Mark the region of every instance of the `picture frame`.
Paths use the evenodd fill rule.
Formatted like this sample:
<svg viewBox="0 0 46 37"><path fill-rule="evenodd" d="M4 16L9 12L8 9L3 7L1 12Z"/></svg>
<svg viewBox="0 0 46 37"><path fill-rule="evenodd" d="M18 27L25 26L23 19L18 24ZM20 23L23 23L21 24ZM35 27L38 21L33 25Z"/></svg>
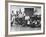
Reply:
<svg viewBox="0 0 46 37"><path fill-rule="evenodd" d="M7 21L5 21L5 24L7 24L5 26L6 29L5 29L5 32L7 35L15 35L18 36L19 35L21 36L21 35L37 35L37 34L44 34L45 33L45 3L39 3L39 2L20 2L20 1L6 1L6 4L5 5L6 5L6 10L5 11L6 11L5 15L7 15L5 20L7 20ZM41 13L41 24L40 24L40 28L38 27L38 30L37 27L31 28L31 30L30 30L30 25L26 25L26 27L23 27L23 25L22 25L19 27L19 25L16 27L16 25L13 26L14 28L12 28L13 30L10 30L11 27L11 19L12 18L11 15L12 14L11 11L14 12L14 9L15 11L17 10L18 12L20 9L22 12L25 11L26 13L25 14L27 15L25 16L26 19L26 16L33 17L32 15L33 15L34 10L36 13L37 11L41 11L40 13ZM30 11L32 11L31 15L30 15ZM36 14L34 13L35 15L37 15L37 13ZM14 31L14 28L15 28L15 31ZM28 29L26 30L26 28ZM41 9L39 10L39 9ZM24 25L25 26L25 24ZM34 25L34 26L36 26ZM18 29L18 28L20 28ZM13 10L13 11L12 10ZM27 11L27 12L26 11ZM27 12L28 12L28 13ZM39 12L38 12L39 13ZM34 16L35 17L35 16ZM35 20L35 19L34 19ZM27 20L26 20L27 21ZM22 22L22 21L21 21ZM18 23L17 23L18 24ZM32 26L32 25L31 25ZM15 26L15 27L14 27ZM28 26L29 26L29 27ZM22 28L23 27L23 28ZM33 30L32 30L33 29ZM6 32L7 32L7 33Z"/></svg>

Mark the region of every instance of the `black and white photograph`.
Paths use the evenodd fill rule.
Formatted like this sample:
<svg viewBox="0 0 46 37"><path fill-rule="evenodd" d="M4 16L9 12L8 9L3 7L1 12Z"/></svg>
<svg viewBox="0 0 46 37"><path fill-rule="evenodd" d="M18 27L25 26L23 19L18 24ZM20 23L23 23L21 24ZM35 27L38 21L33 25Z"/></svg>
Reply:
<svg viewBox="0 0 46 37"><path fill-rule="evenodd" d="M38 5L40 4L28 4L24 3L26 4L22 3L8 3L8 32L10 35L13 34L23 34L32 33L30 34L35 33L39 33L43 32L43 5L42 4Z"/></svg>
<svg viewBox="0 0 46 37"><path fill-rule="evenodd" d="M11 30L12 32L14 28L15 31L26 31L33 30L37 30L41 29L41 7L36 7L34 8L30 7L32 8L24 7L19 6L21 7L18 6L11 6L12 9L12 7L15 9L13 10L11 9L11 15L10 14L11 18L10 16L11 20Z"/></svg>

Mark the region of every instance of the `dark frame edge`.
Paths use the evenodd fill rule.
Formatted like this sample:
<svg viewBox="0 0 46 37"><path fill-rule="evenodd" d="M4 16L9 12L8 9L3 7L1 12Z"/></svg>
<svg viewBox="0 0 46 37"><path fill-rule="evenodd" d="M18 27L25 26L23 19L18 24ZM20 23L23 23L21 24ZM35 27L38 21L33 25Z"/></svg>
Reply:
<svg viewBox="0 0 46 37"><path fill-rule="evenodd" d="M43 9L43 25L44 23L43 30L43 34L45 34L45 3L43 3L44 8Z"/></svg>
<svg viewBox="0 0 46 37"><path fill-rule="evenodd" d="M5 1L5 37L8 37L8 2Z"/></svg>
<svg viewBox="0 0 46 37"><path fill-rule="evenodd" d="M4 2L11 2L22 3L28 3L37 4L35 3L40 4L46 4L43 2L44 3L40 2L33 2L21 1L7 1L7 0Z"/></svg>

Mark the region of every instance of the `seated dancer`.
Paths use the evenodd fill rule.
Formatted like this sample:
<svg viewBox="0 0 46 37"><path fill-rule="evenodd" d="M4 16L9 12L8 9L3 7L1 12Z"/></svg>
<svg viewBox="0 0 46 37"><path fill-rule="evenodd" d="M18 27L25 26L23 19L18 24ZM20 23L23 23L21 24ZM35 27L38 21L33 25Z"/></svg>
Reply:
<svg viewBox="0 0 46 37"><path fill-rule="evenodd" d="M30 17L29 16L25 16L25 18L26 24L24 25L29 25L30 23L30 19L29 21Z"/></svg>
<svg viewBox="0 0 46 37"><path fill-rule="evenodd" d="M23 18L25 15L24 11L22 14L21 10L20 8L18 16L21 26L23 22Z"/></svg>

